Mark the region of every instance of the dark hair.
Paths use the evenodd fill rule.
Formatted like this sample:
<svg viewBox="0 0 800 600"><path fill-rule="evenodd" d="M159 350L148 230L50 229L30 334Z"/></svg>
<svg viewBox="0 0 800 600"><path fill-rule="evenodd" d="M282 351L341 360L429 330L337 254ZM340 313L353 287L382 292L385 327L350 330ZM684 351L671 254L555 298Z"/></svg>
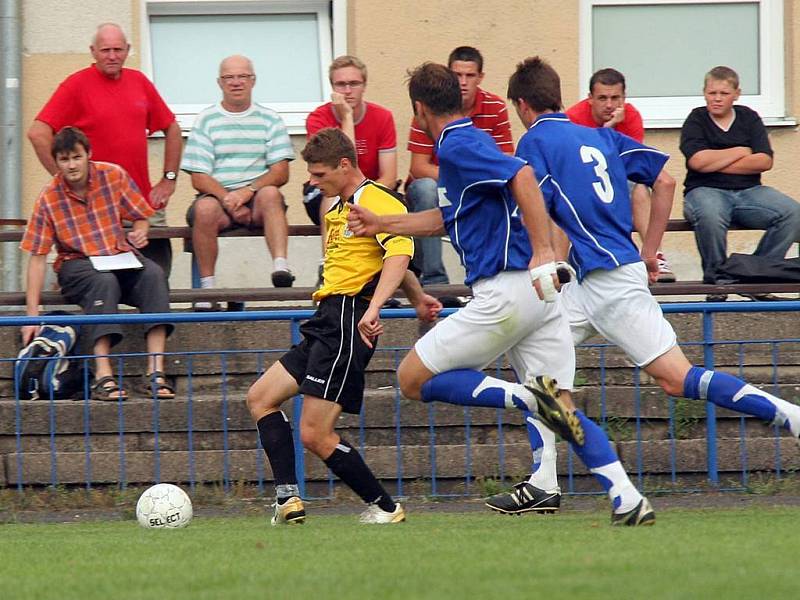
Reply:
<svg viewBox="0 0 800 600"><path fill-rule="evenodd" d="M558 73L544 60L537 56L528 58L518 64L515 71L509 80L507 96L513 102L523 99L534 111L543 112L548 110L559 111L562 107L560 80Z"/></svg>
<svg viewBox="0 0 800 600"><path fill-rule="evenodd" d="M448 67L452 67L453 62L458 61L469 62L473 62L477 64L479 74L483 72L483 58L479 50L470 46L459 46L450 53L447 63Z"/></svg>
<svg viewBox="0 0 800 600"><path fill-rule="evenodd" d="M626 83L624 75L616 69L610 68L605 68L595 72L590 78L589 87L589 92L593 93L594 86L598 83L603 85L610 86L621 84L623 93L626 91Z"/></svg>
<svg viewBox="0 0 800 600"><path fill-rule="evenodd" d="M458 78L453 71L443 65L430 62L426 62L409 73L408 85L410 98L412 102L418 101L426 105L434 115L450 115L460 113L462 108L462 99Z"/></svg>
<svg viewBox="0 0 800 600"><path fill-rule="evenodd" d="M87 154L90 152L90 144L86 135L78 128L70 126L64 127L54 136L51 147L51 156L55 159L58 154L67 153L71 152L78 145L82 145Z"/></svg>
<svg viewBox="0 0 800 600"><path fill-rule="evenodd" d="M308 163L320 163L335 169L342 158L346 158L356 167L356 150L351 140L338 128L324 128L310 138L301 153L303 159Z"/></svg>

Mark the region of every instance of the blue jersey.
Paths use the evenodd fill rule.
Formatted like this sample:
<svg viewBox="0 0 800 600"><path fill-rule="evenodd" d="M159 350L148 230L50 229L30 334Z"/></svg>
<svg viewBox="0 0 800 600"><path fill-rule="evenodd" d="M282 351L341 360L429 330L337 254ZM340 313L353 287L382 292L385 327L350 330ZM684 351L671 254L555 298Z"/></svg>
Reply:
<svg viewBox="0 0 800 600"><path fill-rule="evenodd" d="M641 261L640 253L632 241L632 219L628 180L651 186L669 158L667 154L646 146L610 128L589 128L573 124L563 113L542 114L524 135L518 144L517 155L530 163L535 171L549 214L568 236L572 244L569 257L580 279L595 269L611 270L622 265Z"/></svg>
<svg viewBox="0 0 800 600"><path fill-rule="evenodd" d="M502 271L527 269L532 255L528 234L521 220L518 207L507 184L526 163L523 159L502 154L491 136L473 126L470 119L466 118L449 123L440 135L435 148L439 162L439 204L445 227L466 271L465 283L469 285L480 279L493 276Z"/></svg>

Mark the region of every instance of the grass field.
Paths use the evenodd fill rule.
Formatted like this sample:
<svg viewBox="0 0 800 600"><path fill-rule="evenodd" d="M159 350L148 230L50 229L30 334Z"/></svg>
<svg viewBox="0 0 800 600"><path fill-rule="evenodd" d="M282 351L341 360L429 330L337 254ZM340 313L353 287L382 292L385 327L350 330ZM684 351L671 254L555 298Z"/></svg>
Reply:
<svg viewBox="0 0 800 600"><path fill-rule="evenodd" d="M551 598L794 598L798 593L797 561L800 526L796 507L743 509L662 511L654 528L611 529L606 511L566 513L554 517L532 516L513 518L481 512L409 514L409 522L394 526L360 526L353 515L311 516L305 525L272 529L263 517L197 518L185 530L144 530L132 521L50 524L0 524L0 592L2 599L103 599L294 598L299 599L468 598Z"/></svg>

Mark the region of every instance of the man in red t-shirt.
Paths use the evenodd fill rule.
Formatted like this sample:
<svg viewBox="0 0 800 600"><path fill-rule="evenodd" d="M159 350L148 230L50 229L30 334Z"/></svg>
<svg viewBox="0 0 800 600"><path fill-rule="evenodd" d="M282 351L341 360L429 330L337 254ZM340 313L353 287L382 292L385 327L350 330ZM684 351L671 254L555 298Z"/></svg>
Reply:
<svg viewBox="0 0 800 600"><path fill-rule="evenodd" d="M625 79L622 73L612 68L605 68L594 73L590 79L589 96L567 109L566 114L573 123L589 127L610 127L642 143L644 138L644 129L641 115L635 107L625 101ZM650 193L644 185L629 183L632 205L634 228L643 240L649 219ZM656 255L659 262L659 272L658 279L660 283L674 282L676 278L669 266L663 253L660 249Z"/></svg>
<svg viewBox="0 0 800 600"><path fill-rule="evenodd" d="M397 174L396 131L392 112L382 106L363 100L367 82L367 68L361 60L354 56L344 55L334 59L329 68L329 80L333 89L331 101L322 105L309 114L306 121L307 138L309 139L322 129L329 127L341 129L356 147L358 167L366 177L392 190L398 188ZM304 206L311 221L321 227L322 251L325 251L324 215L332 204L332 198L324 198L318 188L307 183L303 187ZM323 255L319 268L319 284L321 284Z"/></svg>
<svg viewBox="0 0 800 600"><path fill-rule="evenodd" d="M155 225L166 225L164 210L175 189L182 145L181 132L173 114L150 81L140 71L124 68L130 46L122 29L117 24L105 23L98 27L90 47L95 64L72 74L63 81L37 116L29 130L28 136L41 163L51 175L58 171L50 153L53 135L67 125L78 127L86 134L92 145L94 160L116 163L127 171L151 206L159 211L150 221ZM147 134L162 130L165 134L164 177L152 188L149 180ZM171 248L169 240L151 240L143 253L161 266L168 276L171 265Z"/></svg>
<svg viewBox="0 0 800 600"><path fill-rule="evenodd" d="M502 152L511 155L514 149L506 105L502 98L479 87L484 77L482 55L475 47L461 46L454 49L448 57L448 66L458 77L461 89L463 114L472 118L474 126L490 134ZM438 207L438 163L433 152L434 142L413 118L409 135L408 149L411 153L410 171L405 190L409 208L413 213ZM425 285L450 283L442 261L441 240L437 237L415 238L416 253L415 262L421 272L420 281ZM444 303L451 304L449 297Z"/></svg>

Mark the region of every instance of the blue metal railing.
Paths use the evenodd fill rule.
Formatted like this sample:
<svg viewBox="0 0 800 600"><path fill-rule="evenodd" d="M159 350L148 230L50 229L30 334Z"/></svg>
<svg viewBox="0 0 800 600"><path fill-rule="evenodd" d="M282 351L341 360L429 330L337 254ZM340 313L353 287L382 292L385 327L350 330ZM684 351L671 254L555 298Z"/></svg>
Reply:
<svg viewBox="0 0 800 600"><path fill-rule="evenodd" d="M0 316L0 327L15 327L34 324L141 323L163 322L182 323L254 321L289 321L292 344L300 340L299 323L314 314L312 310L279 310L230 313L193 313L45 316L40 317ZM740 374L744 368L744 351L749 346L767 344L771 346L773 387L777 388L779 350L782 345L799 343L800 339L792 338L777 340L715 340L713 334L714 314L718 312L795 312L800 310L800 302L771 302L767 303L686 303L661 305L665 313L701 313L703 320L703 340L684 343L685 347L702 346L704 367L714 368L715 347L737 345ZM257 374L263 373L266 353L278 353L283 350L244 351L228 349L185 352L167 352L164 356L180 356L186 360L187 439L188 469L186 479L193 488L198 481L195 457L194 363L199 357L218 356L220 361L222 464L221 482L227 491L232 483L230 433L228 429L229 403L228 357L249 353L257 355ZM646 485L643 455L643 425L639 369L633 369L635 462L626 461L639 486ZM707 479L715 487L720 485L716 412L712 404L706 403L706 422ZM25 484L23 438L26 434L23 425L23 403L19 399L19 390L14 391L16 481L7 482L22 491ZM402 453L404 430L400 419L403 404L395 381L393 401L395 415L394 436L396 448L396 491L402 496L406 479ZM436 408L432 404L428 408L428 449L430 460L430 494L434 496L451 495L441 487L437 473L437 439ZM460 494L471 494L474 475L472 411L466 409L463 414L465 466ZM82 410L85 483L90 488L93 482L91 409L92 403L85 392ZM62 402L51 399L48 404L50 468L50 485L58 485L58 466L57 407ZM117 406L119 457L119 485L124 487L128 481L126 450L127 437L125 403L118 401ZM669 477L673 486L678 484L675 400L668 398ZM162 462L160 419L161 403L154 399L152 408L153 462L153 479L161 480ZM607 344L591 344L586 347L599 349L600 422L606 424L608 416L606 402ZM511 426L504 422L505 414L497 410L497 431L498 472L501 479L508 477L506 463L506 437ZM747 486L749 479L745 418L739 418L741 470L740 486ZM302 494L306 495L306 468L300 436L295 434L297 472ZM256 446L256 477L260 491L265 491L265 465L263 452ZM567 451L567 492L577 493L572 453ZM780 445L781 432L775 429L775 473L779 478L784 470ZM383 310L382 318L415 318L415 312L409 309ZM118 373L122 374L125 359L143 357L142 353L113 354ZM366 421L363 410L358 422L358 444L363 453L365 442ZM406 348L382 348L379 352L390 353L395 370ZM298 397L293 403L292 417L296 427L300 419L302 400ZM84 392L88 391L88 369L84 369ZM333 478L328 475L328 495L333 494ZM0 366L15 359L11 358L0 358ZM89 361L92 356L80 356L78 360ZM502 363L497 363L497 371L501 371ZM594 365L578 365L586 368Z"/></svg>

